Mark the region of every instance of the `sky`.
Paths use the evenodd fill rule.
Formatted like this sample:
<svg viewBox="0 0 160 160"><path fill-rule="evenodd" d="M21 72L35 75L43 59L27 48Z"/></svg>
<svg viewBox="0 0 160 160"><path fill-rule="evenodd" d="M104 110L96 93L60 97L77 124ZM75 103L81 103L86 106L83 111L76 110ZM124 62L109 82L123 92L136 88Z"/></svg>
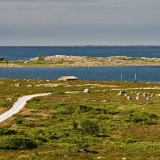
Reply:
<svg viewBox="0 0 160 160"><path fill-rule="evenodd" d="M89 45L160 45L160 0L0 0L0 46L57 46L80 45L88 44Z"/></svg>

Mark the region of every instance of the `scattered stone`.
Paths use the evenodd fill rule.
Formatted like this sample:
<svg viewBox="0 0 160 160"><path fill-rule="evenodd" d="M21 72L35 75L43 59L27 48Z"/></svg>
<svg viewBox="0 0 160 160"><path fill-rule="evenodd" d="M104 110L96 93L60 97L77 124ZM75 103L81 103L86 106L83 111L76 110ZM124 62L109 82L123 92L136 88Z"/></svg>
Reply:
<svg viewBox="0 0 160 160"><path fill-rule="evenodd" d="M27 85L27 87L32 87L32 85Z"/></svg>
<svg viewBox="0 0 160 160"><path fill-rule="evenodd" d="M102 100L101 102L106 102L106 100Z"/></svg>
<svg viewBox="0 0 160 160"><path fill-rule="evenodd" d="M90 93L90 90L88 89L86 89L82 92L85 93Z"/></svg>
<svg viewBox="0 0 160 160"><path fill-rule="evenodd" d="M143 97L146 97L146 92L144 92L143 95Z"/></svg>
<svg viewBox="0 0 160 160"><path fill-rule="evenodd" d="M138 96L136 96L136 100L140 100L140 97Z"/></svg>
<svg viewBox="0 0 160 160"><path fill-rule="evenodd" d="M21 85L22 84L18 83L14 85L17 87L20 87Z"/></svg>
<svg viewBox="0 0 160 160"><path fill-rule="evenodd" d="M155 97L155 98L159 98L160 96L160 94L156 94Z"/></svg>
<svg viewBox="0 0 160 160"><path fill-rule="evenodd" d="M139 92L135 95L140 96L140 93Z"/></svg>
<svg viewBox="0 0 160 160"><path fill-rule="evenodd" d="M131 96L127 96L127 100L131 100L132 99Z"/></svg>
<svg viewBox="0 0 160 160"><path fill-rule="evenodd" d="M121 91L116 95L118 96L122 95L126 93L125 91Z"/></svg>
<svg viewBox="0 0 160 160"><path fill-rule="evenodd" d="M150 101L150 97L146 97L147 102L149 99Z"/></svg>
<svg viewBox="0 0 160 160"><path fill-rule="evenodd" d="M12 102L13 101L12 98L7 98L7 101Z"/></svg>

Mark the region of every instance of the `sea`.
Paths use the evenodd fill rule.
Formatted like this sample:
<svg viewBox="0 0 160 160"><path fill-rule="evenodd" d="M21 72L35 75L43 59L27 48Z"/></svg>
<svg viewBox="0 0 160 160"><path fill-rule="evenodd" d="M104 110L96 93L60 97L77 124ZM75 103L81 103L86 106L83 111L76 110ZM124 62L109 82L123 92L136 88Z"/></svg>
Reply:
<svg viewBox="0 0 160 160"><path fill-rule="evenodd" d="M62 76L66 76L71 75L75 76L81 80L92 80L99 81L103 80L114 81L133 81L156 82L160 82L160 66L138 66L102 67L96 67L89 66L85 67L0 67L0 78L16 78L31 79L35 79L52 80L57 79ZM160 58L160 46L0 46L0 57L4 57L5 60L28 60L35 57L40 56L68 55L77 56L101 57L118 56L139 57L156 58Z"/></svg>

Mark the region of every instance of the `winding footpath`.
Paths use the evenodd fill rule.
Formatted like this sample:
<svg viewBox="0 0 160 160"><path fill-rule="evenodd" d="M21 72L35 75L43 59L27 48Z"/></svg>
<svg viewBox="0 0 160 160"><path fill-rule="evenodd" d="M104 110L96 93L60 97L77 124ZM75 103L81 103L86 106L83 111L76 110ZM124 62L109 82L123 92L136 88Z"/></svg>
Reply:
<svg viewBox="0 0 160 160"><path fill-rule="evenodd" d="M0 122L4 121L9 118L13 115L19 112L25 105L27 101L35 97L42 96L46 96L52 94L50 93L46 93L42 94L37 94L24 96L18 99L18 101L13 104L12 108L7 111L4 113L0 115Z"/></svg>

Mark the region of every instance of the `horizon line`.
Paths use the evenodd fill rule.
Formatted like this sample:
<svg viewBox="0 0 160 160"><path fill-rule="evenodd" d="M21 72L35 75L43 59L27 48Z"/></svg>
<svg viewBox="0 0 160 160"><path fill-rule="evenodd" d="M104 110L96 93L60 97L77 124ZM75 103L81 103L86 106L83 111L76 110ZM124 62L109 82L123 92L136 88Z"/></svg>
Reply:
<svg viewBox="0 0 160 160"><path fill-rule="evenodd" d="M95 46L104 47L135 47L133 46L138 47L145 47L149 46L153 47L151 46L160 47L160 45L92 45L86 44L88 45L0 45L0 47L95 47L93 46L97 47Z"/></svg>

